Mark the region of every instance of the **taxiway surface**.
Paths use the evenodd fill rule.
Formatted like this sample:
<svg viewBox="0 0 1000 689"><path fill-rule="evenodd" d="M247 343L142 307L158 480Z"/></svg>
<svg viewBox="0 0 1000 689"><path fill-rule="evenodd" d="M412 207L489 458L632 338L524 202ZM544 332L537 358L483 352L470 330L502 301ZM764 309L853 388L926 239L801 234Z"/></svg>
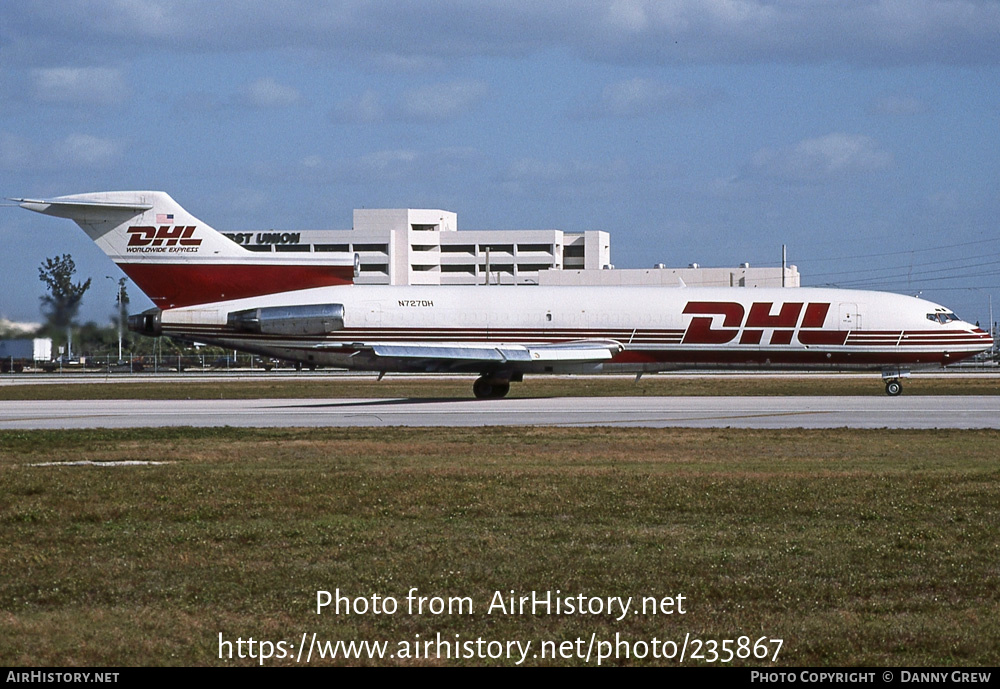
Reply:
<svg viewBox="0 0 1000 689"><path fill-rule="evenodd" d="M212 427L481 426L608 426L730 428L841 428L953 429L1000 428L1000 396L909 396L895 398L870 396L809 397L635 397L523 398L490 400L420 399L282 399L234 400L0 401L0 429L67 429L187 426Z"/></svg>

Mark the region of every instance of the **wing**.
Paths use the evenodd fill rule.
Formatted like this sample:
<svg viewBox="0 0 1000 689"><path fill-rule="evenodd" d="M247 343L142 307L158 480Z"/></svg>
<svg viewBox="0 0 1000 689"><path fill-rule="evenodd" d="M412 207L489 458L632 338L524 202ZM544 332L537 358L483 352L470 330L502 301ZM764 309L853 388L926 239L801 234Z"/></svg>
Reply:
<svg viewBox="0 0 1000 689"><path fill-rule="evenodd" d="M353 351L352 355L361 366L378 370L406 370L436 372L449 371L461 372L510 371L529 372L607 362L624 349L623 345L615 340L580 340L554 343L524 344L482 342L430 343L406 341L338 344L317 344L318 349L348 349Z"/></svg>
<svg viewBox="0 0 1000 689"><path fill-rule="evenodd" d="M327 336L336 336L344 327L344 306L340 304L318 304L265 307L242 310L228 314L227 324L237 331L268 335L315 336L321 338L313 348L351 358L351 368L388 371L463 372L552 372L600 364L610 360L625 348L619 341L607 339L591 339L545 343L466 342L410 341L404 340L382 341L326 341Z"/></svg>

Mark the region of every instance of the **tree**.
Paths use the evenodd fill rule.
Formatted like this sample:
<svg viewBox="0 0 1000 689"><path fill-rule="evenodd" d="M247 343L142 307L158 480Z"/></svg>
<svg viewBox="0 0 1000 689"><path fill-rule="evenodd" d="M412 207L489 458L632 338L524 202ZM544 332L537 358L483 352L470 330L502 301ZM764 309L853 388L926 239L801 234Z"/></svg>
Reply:
<svg viewBox="0 0 1000 689"><path fill-rule="evenodd" d="M84 293L89 289L91 282L89 278L84 282L73 283L76 265L69 254L65 254L60 257L46 259L39 269L39 279L46 284L50 293L41 297L44 312L51 325L58 328L65 328L67 336L67 356L72 356L72 342L71 327L80 307Z"/></svg>

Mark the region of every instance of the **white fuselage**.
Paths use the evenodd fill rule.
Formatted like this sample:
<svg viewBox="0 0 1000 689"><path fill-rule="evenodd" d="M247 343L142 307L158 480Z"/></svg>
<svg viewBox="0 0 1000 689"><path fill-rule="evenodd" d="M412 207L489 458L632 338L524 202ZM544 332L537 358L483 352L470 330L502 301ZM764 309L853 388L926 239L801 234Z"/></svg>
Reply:
<svg viewBox="0 0 1000 689"><path fill-rule="evenodd" d="M921 299L880 292L808 288L723 288L479 286L475 287L408 287L348 285L304 290L162 311L161 319L163 335L235 348L303 363L385 371L386 361L374 361L360 345L383 344L456 343L534 344L585 341L617 341L623 349L607 362L596 364L531 364L453 363L446 367L413 361L390 361L389 370L465 370L485 372L502 368L522 373L591 370L649 371L688 368L890 369L947 365L990 348L992 341L987 333L954 317L947 309ZM250 308L334 304L343 305L343 326L329 332L289 335L239 332L226 324L230 314Z"/></svg>

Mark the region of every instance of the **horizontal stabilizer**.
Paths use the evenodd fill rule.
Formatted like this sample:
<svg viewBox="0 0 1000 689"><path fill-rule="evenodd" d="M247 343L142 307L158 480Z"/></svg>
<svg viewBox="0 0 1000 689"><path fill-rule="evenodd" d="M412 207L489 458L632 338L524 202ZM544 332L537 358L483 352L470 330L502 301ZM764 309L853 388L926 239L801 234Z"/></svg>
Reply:
<svg viewBox="0 0 1000 689"><path fill-rule="evenodd" d="M17 203L23 208L52 216L72 219L84 216L93 215L94 211L129 212L136 215L153 208L153 204L149 203L125 202L108 202L85 200L41 200L17 198L7 199Z"/></svg>

